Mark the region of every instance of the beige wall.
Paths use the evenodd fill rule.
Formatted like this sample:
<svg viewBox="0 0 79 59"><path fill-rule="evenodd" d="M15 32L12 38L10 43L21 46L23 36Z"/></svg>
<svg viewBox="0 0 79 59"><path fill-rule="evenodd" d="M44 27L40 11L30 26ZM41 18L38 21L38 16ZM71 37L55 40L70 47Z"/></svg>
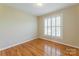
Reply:
<svg viewBox="0 0 79 59"><path fill-rule="evenodd" d="M40 37L45 38L43 34L44 32L43 33L44 29L44 25L43 27L44 20L43 17L46 16L51 15L58 14L62 13L63 15L63 21L64 27L63 31L64 29L63 34L63 39L52 39L52 40L62 43L70 45L79 47L79 25L78 27L79 22L78 24L79 20L78 21L79 17L78 14L79 16L79 7L78 9L79 5L75 5L77 6L72 6L61 10L50 13L45 15L41 16L38 17L39 25L38 24L39 30L38 28L39 36Z"/></svg>
<svg viewBox="0 0 79 59"><path fill-rule="evenodd" d="M37 34L37 21L36 17L24 12L22 12L22 11L15 8L10 8L12 7L0 5L0 49L4 48L8 48L6 47L11 46L25 41L29 41L28 40L36 38Z"/></svg>
<svg viewBox="0 0 79 59"><path fill-rule="evenodd" d="M76 25L77 29L76 31L77 35L76 33L77 37L77 43L76 43L79 47L79 42L78 44L79 40L79 6L78 6L75 8L77 12L76 13L77 17L77 21Z"/></svg>

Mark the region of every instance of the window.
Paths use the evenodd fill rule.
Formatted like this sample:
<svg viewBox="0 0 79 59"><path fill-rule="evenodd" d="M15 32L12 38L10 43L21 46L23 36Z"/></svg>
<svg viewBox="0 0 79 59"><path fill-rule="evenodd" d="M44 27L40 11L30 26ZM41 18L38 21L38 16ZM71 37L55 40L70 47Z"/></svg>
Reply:
<svg viewBox="0 0 79 59"><path fill-rule="evenodd" d="M45 18L44 23L44 34L49 36L56 37L60 37L62 34L63 25L62 24L62 20L61 16L53 16Z"/></svg>

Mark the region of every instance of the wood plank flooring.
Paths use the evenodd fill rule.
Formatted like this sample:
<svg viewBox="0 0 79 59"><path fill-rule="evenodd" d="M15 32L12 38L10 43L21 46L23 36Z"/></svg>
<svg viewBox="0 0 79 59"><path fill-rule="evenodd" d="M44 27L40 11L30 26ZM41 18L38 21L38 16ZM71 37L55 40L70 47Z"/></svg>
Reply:
<svg viewBox="0 0 79 59"><path fill-rule="evenodd" d="M57 42L54 42L42 39L36 39L31 41L30 41L20 45L18 45L14 47L1 51L0 52L0 56L79 56L79 49L68 46L56 43Z"/></svg>

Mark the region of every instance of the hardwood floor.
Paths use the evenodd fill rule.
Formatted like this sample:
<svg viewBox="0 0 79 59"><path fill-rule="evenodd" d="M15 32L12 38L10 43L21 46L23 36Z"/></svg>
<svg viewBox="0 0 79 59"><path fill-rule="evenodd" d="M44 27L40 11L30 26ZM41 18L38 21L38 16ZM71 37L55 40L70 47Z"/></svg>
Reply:
<svg viewBox="0 0 79 59"><path fill-rule="evenodd" d="M18 45L14 47L1 51L0 52L0 56L79 56L79 49L68 46L67 46L60 44L59 44L55 42L45 40L41 39L36 39L31 41L30 41L20 45Z"/></svg>

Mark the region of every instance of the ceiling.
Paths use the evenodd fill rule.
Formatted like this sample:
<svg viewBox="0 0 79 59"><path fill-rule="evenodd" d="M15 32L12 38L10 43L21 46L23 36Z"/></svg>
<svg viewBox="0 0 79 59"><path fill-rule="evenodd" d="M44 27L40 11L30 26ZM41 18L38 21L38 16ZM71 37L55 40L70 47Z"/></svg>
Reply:
<svg viewBox="0 0 79 59"><path fill-rule="evenodd" d="M11 6L12 6L22 10L22 11L27 12L33 15L38 16L46 14L50 12L54 12L54 11L62 9L70 6L75 5L75 3L43 3L43 6L40 7L38 6L34 3L18 3L14 4L16 3L12 4L14 3L10 4L12 3L6 5Z"/></svg>

